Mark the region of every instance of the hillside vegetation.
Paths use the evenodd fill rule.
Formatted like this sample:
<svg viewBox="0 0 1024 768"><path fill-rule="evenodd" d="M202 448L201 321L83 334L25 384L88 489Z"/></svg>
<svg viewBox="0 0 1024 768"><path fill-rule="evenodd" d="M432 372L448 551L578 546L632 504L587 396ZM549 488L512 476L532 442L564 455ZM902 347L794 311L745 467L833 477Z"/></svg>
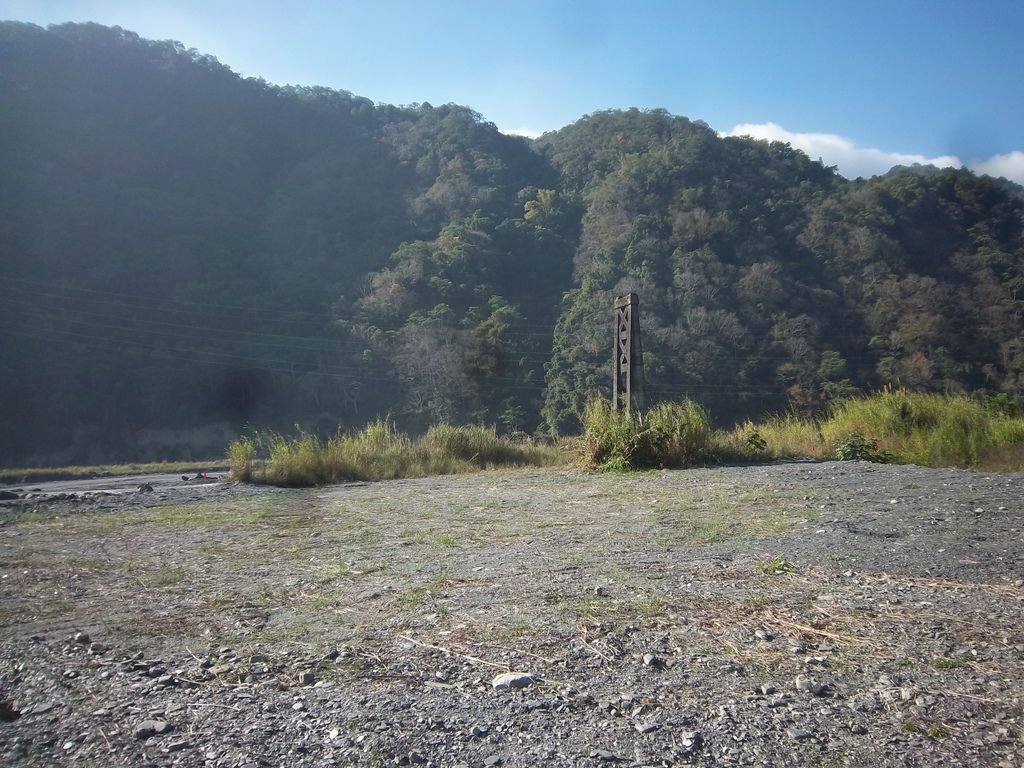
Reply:
<svg viewBox="0 0 1024 768"><path fill-rule="evenodd" d="M482 423L507 431L579 432L587 403L610 386L611 301L629 289L639 292L648 402L696 400L720 427L787 410L811 418L839 399L891 385L922 392L970 394L1009 414L1024 404L1024 189L967 171L899 167L883 177L850 181L785 144L720 137L705 124L657 110L598 112L535 141L505 135L466 106L389 105L327 88L278 86L238 76L203 53L93 24L41 27L0 22L0 281L0 343L7 375L0 377L0 463L7 466L209 456L249 429L304 432L322 438L355 430L389 413L401 430L421 434L432 425Z"/></svg>

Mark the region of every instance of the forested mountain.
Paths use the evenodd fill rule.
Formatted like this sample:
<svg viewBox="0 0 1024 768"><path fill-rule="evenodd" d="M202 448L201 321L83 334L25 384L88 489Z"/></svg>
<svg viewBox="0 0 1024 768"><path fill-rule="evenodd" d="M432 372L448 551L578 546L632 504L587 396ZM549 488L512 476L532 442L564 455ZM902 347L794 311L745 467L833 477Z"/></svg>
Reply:
<svg viewBox="0 0 1024 768"><path fill-rule="evenodd" d="M908 168L852 183L785 144L719 137L703 123L657 111L599 112L536 141L503 135L470 109L454 105L389 106L331 89L280 87L237 76L214 59L172 42L150 42L123 30L88 24L50 27L0 22L0 355L0 464L15 464L217 454L228 437L248 427L334 431L389 413L409 430L442 420L495 422L507 428L573 430L583 401L610 384L611 306L614 296L635 289L640 296L648 398L697 397L721 421L792 407L813 412L838 395L891 383L930 390L969 390L1024 405L1024 189L965 171Z"/></svg>
<svg viewBox="0 0 1024 768"><path fill-rule="evenodd" d="M563 189L584 201L583 230L575 256L574 282L556 331L544 411L548 423L567 428L580 411L584 397L607 379L607 309L613 297L633 289L640 295L648 394L659 400L690 392L720 417L737 418L791 407L814 413L834 397L887 384L939 391L980 391L1020 405L1024 396L1024 281L1024 199L1021 187L962 170L900 169L868 181L849 182L785 144L718 137L704 125L658 113L629 112L594 115L541 140L545 153L560 172Z"/></svg>

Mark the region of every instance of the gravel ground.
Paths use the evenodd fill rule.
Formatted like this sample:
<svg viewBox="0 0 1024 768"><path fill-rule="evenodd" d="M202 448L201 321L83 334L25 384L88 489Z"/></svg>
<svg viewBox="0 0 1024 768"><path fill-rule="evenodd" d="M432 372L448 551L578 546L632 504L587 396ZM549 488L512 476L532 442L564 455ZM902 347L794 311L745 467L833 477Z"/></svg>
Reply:
<svg viewBox="0 0 1024 768"><path fill-rule="evenodd" d="M0 765L254 766L949 765L1024 765L1023 476L851 463L796 463L613 476L531 470L294 490L136 478L115 488L42 486L0 506Z"/></svg>

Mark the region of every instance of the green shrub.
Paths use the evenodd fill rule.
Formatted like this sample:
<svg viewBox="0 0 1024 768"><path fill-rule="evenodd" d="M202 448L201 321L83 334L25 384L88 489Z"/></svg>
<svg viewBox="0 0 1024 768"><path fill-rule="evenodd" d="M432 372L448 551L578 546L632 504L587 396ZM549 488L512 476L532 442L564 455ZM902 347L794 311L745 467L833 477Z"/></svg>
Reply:
<svg viewBox="0 0 1024 768"><path fill-rule="evenodd" d="M756 564L757 569L767 576L791 573L795 573L799 570L797 566L782 556L778 555L774 555L763 560L758 560Z"/></svg>
<svg viewBox="0 0 1024 768"><path fill-rule="evenodd" d="M853 432L838 444L834 452L835 458L841 461L850 461L857 460L881 463L889 463L892 459L892 455L879 449L877 440L869 440L865 438L858 432Z"/></svg>

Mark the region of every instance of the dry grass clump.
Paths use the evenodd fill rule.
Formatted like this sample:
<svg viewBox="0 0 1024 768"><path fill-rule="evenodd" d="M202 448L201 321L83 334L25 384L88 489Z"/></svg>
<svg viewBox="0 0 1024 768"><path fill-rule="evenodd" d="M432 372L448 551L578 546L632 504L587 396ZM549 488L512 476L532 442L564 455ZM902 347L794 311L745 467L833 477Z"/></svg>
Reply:
<svg viewBox="0 0 1024 768"><path fill-rule="evenodd" d="M585 458L589 466L606 470L630 470L650 468L677 468L703 464L712 459L712 433L707 413L696 403L688 399L678 403L662 403L645 412L637 410L615 410L607 400L598 398L588 403L585 418L583 441Z"/></svg>
<svg viewBox="0 0 1024 768"><path fill-rule="evenodd" d="M515 443L498 435L493 427L440 425L433 427L422 437L415 440L398 431L390 419L378 419L357 432L344 433L325 439L303 432L291 437L274 433L259 433L238 439L229 446L228 453L232 476L236 479L285 486L308 486L356 480L378 480L469 472L495 467L548 466L565 463L565 454L558 447L528 440Z"/></svg>

